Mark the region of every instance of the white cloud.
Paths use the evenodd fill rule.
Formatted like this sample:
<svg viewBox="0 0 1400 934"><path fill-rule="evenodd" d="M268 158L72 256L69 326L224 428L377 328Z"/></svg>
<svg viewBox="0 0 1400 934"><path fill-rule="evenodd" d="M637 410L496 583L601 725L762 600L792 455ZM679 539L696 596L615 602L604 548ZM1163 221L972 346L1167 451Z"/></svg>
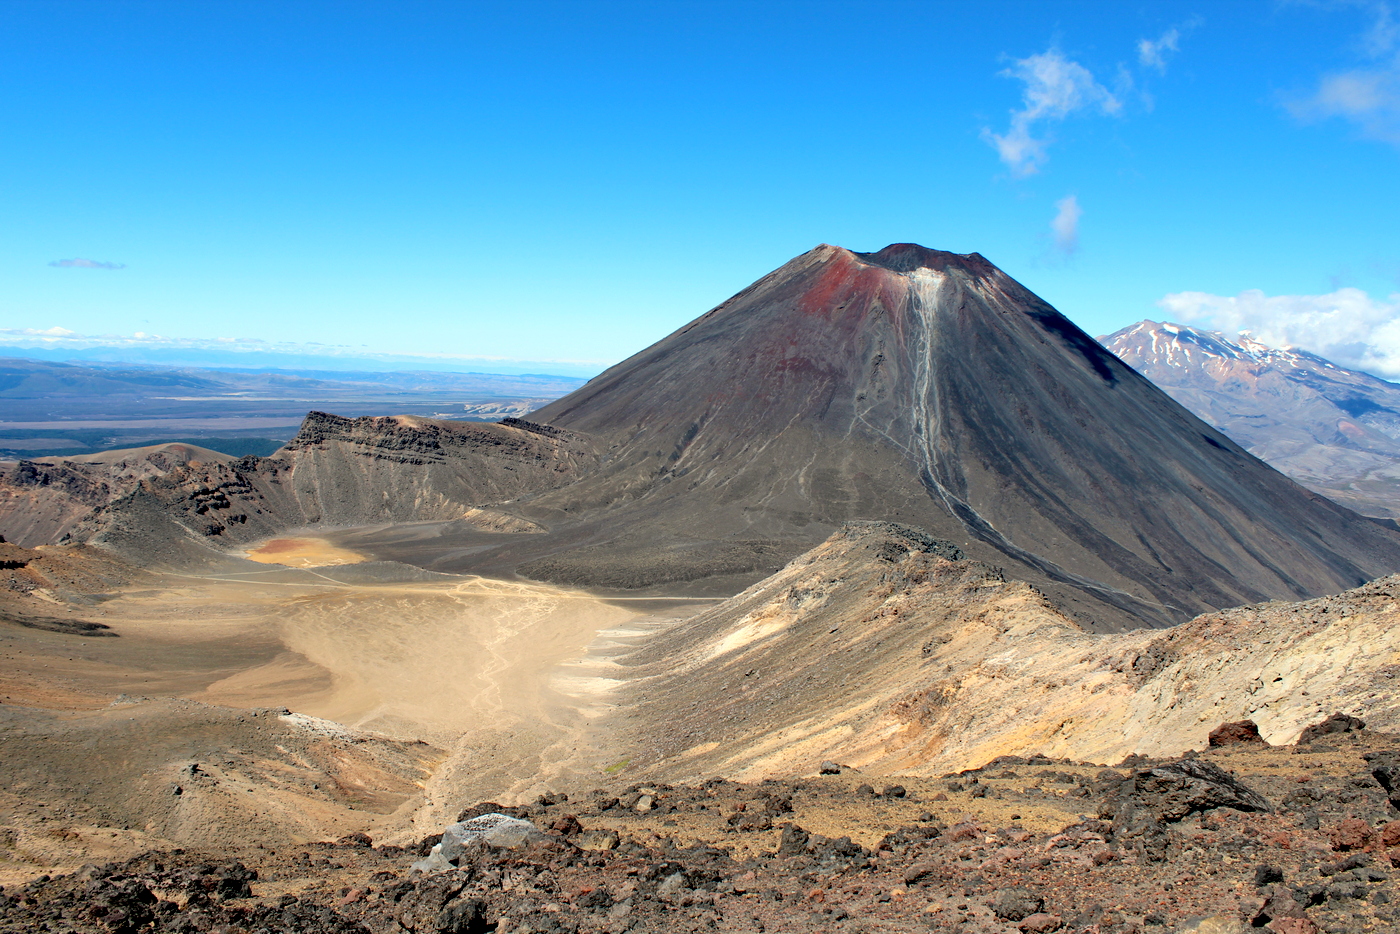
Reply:
<svg viewBox="0 0 1400 934"><path fill-rule="evenodd" d="M1373 18L1372 24L1362 38L1361 47L1369 61L1361 66L1324 75L1319 80L1316 90L1306 97L1288 102L1295 116L1303 119L1340 118L1350 121L1359 128L1364 136L1400 146L1400 22L1392 5L1386 1L1366 4Z"/></svg>
<svg viewBox="0 0 1400 934"><path fill-rule="evenodd" d="M1368 4L1373 17L1371 26L1363 37L1363 45L1369 55L1383 56L1400 43L1400 18L1390 3L1385 0Z"/></svg>
<svg viewBox="0 0 1400 934"><path fill-rule="evenodd" d="M70 268L79 268L113 270L124 269L127 264L99 261L83 258L74 258L51 261L48 265L53 267Z"/></svg>
<svg viewBox="0 0 1400 934"><path fill-rule="evenodd" d="M1167 53L1173 53L1177 51L1181 34L1178 28L1174 27L1167 30L1156 40L1143 39L1138 42L1138 52L1139 62L1145 67L1154 68L1160 72L1165 72Z"/></svg>
<svg viewBox="0 0 1400 934"><path fill-rule="evenodd" d="M1001 159L1015 175L1023 177L1036 173L1045 159L1048 140L1036 135L1037 125L1049 121L1060 121L1078 111L1097 110L1105 114L1117 114L1121 109L1121 103L1109 90L1098 83L1088 69L1064 56L1058 49L1052 48L1044 53L1016 61L1012 67L998 74L1024 81L1021 109L1012 111L1010 125L1005 135L983 128L983 139L995 147Z"/></svg>
<svg viewBox="0 0 1400 934"><path fill-rule="evenodd" d="M1172 319L1192 323L1202 323L1225 332L1247 331L1264 344L1308 350L1343 366L1368 371L1389 379L1400 378L1400 292L1380 301L1359 288L1343 288L1325 295L1290 295L1268 296L1260 290L1248 290L1230 298L1199 292L1170 293L1157 303Z"/></svg>
<svg viewBox="0 0 1400 934"><path fill-rule="evenodd" d="M1050 224L1056 249L1066 255L1072 255L1078 248L1078 226L1082 211L1075 195L1070 195L1056 202L1057 213Z"/></svg>
<svg viewBox="0 0 1400 934"><path fill-rule="evenodd" d="M182 338L137 331L131 334L85 334L57 326L48 328L0 328L0 351L23 357L29 354L13 351L38 351L41 356L68 355L62 359L168 363L199 366L224 366L271 365L293 367L324 364L329 369L347 369L364 364L373 369L448 369L464 372L485 367L492 373L507 365L509 372L540 373L573 373L585 370L591 376L613 361L574 359L536 360L490 355L472 355L441 352L413 354L378 353L368 348L312 342L271 341L245 337ZM267 363L271 358L284 358L286 363Z"/></svg>

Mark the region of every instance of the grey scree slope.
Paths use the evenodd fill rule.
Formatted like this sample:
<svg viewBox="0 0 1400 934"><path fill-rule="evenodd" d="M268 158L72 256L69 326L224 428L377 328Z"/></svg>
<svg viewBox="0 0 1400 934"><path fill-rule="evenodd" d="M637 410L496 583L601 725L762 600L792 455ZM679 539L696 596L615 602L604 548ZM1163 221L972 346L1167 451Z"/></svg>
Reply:
<svg viewBox="0 0 1400 934"><path fill-rule="evenodd" d="M960 255L899 243L867 255L826 244L798 257L698 319L534 414L532 420L588 435L603 461L569 486L526 499L517 508L567 534L550 538L573 548L525 565L526 573L584 584L626 583L632 566L731 553L738 543L794 555L851 518L890 519L916 525L1036 584L1095 629L1170 624L1218 607L1334 592L1400 568L1400 536L1295 484L1189 413L1040 299L978 254Z"/></svg>

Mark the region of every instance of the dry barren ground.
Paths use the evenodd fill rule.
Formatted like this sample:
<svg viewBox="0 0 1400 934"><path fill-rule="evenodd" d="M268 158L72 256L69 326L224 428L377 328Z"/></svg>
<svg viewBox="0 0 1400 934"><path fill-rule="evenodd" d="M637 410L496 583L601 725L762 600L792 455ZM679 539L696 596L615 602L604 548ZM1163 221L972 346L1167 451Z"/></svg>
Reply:
<svg viewBox="0 0 1400 934"><path fill-rule="evenodd" d="M188 845L221 828L253 820L264 840L321 840L357 830L414 841L453 816L461 800L490 795L513 802L602 773L611 762L594 727L611 682L595 670L614 652L692 605L689 601L610 601L549 585L436 575L425 581L374 582L373 570L347 582L333 565L299 570L270 564L202 576L150 575L81 606L25 593L20 616L42 609L59 619L100 624L104 629L56 631L15 624L0 625L0 748L4 756L0 824L27 844L0 849L0 874L10 879L136 852L149 845ZM335 547L305 537L271 549L297 565L310 557L346 560ZM243 797L209 793L214 786L245 789ZM167 793L184 775L181 795ZM45 807L30 806L39 789ZM177 796L181 814L166 807Z"/></svg>

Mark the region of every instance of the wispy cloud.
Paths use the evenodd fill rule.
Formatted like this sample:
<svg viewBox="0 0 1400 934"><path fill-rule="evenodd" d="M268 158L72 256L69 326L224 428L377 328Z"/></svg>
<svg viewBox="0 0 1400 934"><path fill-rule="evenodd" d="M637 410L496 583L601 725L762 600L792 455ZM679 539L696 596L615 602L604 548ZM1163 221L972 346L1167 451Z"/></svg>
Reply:
<svg viewBox="0 0 1400 934"><path fill-rule="evenodd" d="M93 260L84 258L74 258L51 261L47 264L52 267L115 270L126 268L126 264Z"/></svg>
<svg viewBox="0 0 1400 934"><path fill-rule="evenodd" d="M1078 227L1082 212L1075 195L1070 195L1056 202L1057 213L1050 224L1055 248L1066 256L1072 255L1078 248Z"/></svg>
<svg viewBox="0 0 1400 934"><path fill-rule="evenodd" d="M1248 290L1230 298L1195 291L1169 294L1157 303L1174 320L1206 324L1221 331L1234 332L1246 331L1264 343L1280 347L1293 347L1309 350L1342 365L1390 378L1400 378L1400 292L1380 301L1358 288L1343 288L1324 295L1287 295L1269 296L1259 290Z"/></svg>
<svg viewBox="0 0 1400 934"><path fill-rule="evenodd" d="M1168 53L1176 53L1179 49L1178 45L1181 35L1179 28L1174 27L1167 30L1156 40L1143 39L1138 42L1138 56L1140 64L1146 67L1153 68L1160 72L1165 72Z"/></svg>
<svg viewBox="0 0 1400 934"><path fill-rule="evenodd" d="M998 74L1023 81L1022 108L1012 111L1009 128L1005 134L998 134L984 127L982 138L994 147L1002 160L1018 178L1036 174L1046 158L1047 137L1038 134L1041 124L1060 121L1077 112L1096 111L1106 114L1116 114L1122 109L1119 99L1097 81L1087 68L1069 59L1058 49L1053 47L1043 53L1019 60Z"/></svg>
<svg viewBox="0 0 1400 934"><path fill-rule="evenodd" d="M1289 109L1302 120L1341 118L1354 124L1364 136L1400 146L1400 18L1394 5L1386 0L1362 4L1371 16L1370 25L1361 37L1360 46L1363 60L1356 67L1323 75L1314 92L1288 102Z"/></svg>

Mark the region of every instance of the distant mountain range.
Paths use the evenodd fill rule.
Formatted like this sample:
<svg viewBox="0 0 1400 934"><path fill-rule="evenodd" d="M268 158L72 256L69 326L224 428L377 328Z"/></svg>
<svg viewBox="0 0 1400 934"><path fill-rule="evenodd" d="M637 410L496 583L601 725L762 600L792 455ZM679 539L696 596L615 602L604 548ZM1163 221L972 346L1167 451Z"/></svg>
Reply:
<svg viewBox="0 0 1400 934"><path fill-rule="evenodd" d="M83 454L108 449L174 441L192 442L230 454L267 454L290 438L309 410L332 409L354 416L398 414L483 421L522 415L584 384L579 377L496 373L232 369L62 362L0 357L0 457Z"/></svg>
<svg viewBox="0 0 1400 934"><path fill-rule="evenodd" d="M1170 323L1144 321L1099 339L1103 345L1186 407L1257 456L1304 485L1368 516L1400 517L1400 385L1338 365L1307 351L1272 348L1243 335L1232 339L1221 333Z"/></svg>
<svg viewBox="0 0 1400 934"><path fill-rule="evenodd" d="M365 347L245 340L178 339L145 334L131 337L82 335L59 328L45 330L0 328L0 356L58 362L79 362L91 364L145 365L218 369L360 372L468 372L506 375L553 374L586 378L598 373L603 364L585 361L544 361L495 357L479 357L444 353L411 355L373 352Z"/></svg>

